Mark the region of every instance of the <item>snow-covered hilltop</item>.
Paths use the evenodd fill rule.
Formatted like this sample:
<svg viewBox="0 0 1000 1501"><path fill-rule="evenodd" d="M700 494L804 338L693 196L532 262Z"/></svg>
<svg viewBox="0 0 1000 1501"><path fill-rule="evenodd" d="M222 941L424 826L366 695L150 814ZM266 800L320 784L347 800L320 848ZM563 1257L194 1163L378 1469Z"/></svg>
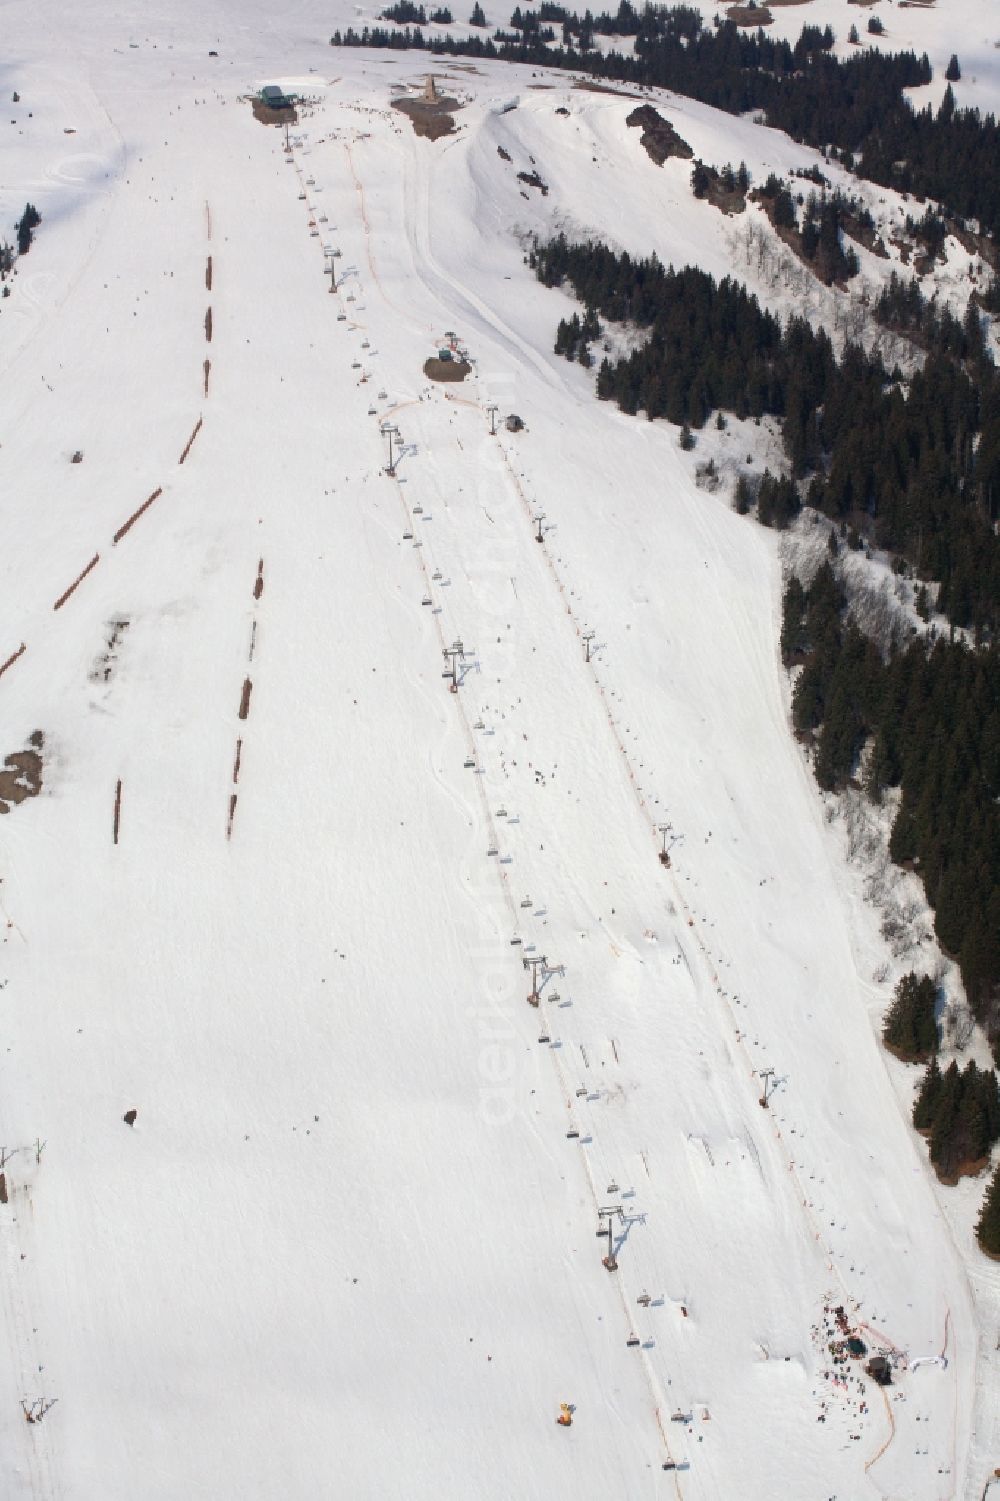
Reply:
<svg viewBox="0 0 1000 1501"><path fill-rule="evenodd" d="M20 95L0 140L0 211L6 234L29 201L42 220L0 307L0 722L20 787L0 825L0 1345L0 1497L52 1501L638 1497L940 1500L981 1496L1000 1454L996 1351L1000 1273L973 1250L969 1193L938 1188L908 1120L904 1071L878 1045L878 1021L900 972L856 890L790 727L778 638L782 572L777 537L732 511L728 483L750 450L767 462L774 434L737 422L710 440L727 485L709 494L666 423L638 423L592 397L593 375L553 354L555 324L574 307L524 264L528 237L562 228L743 280L770 306L845 329L850 299L798 272L756 206L733 220L692 196L690 160L655 165L625 121L637 100L524 68L453 61L434 75L457 126L444 140L419 138L393 99L425 90L426 57L329 48L331 30L360 20L353 7L177 4L160 11L5 6L3 90ZM819 160L775 131L654 91L647 96L707 164L745 161L755 181ZM892 12L936 66L956 45L941 11ZM288 134L253 117L250 98L270 83L300 99ZM941 289L960 309L976 257L950 241ZM777 17L846 26L865 12L816 0ZM965 103L982 103L997 53L983 44ZM461 383L427 377L442 349L472 365ZM992 44L997 6L964 6ZM863 184L874 213L894 214L893 195ZM861 256L872 286L899 263ZM865 1372L879 1355L894 1372L886 1387Z"/></svg>

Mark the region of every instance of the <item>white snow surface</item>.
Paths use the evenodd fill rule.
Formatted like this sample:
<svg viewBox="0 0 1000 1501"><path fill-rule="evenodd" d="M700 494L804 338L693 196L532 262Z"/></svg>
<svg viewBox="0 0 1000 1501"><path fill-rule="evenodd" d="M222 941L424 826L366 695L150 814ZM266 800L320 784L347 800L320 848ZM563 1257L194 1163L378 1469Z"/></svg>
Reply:
<svg viewBox="0 0 1000 1501"><path fill-rule="evenodd" d="M4 755L44 731L44 790L1 822L0 1127L9 1202L0 1212L0 1497L52 1501L643 1497L939 1500L980 1495L1000 1454L994 1339L999 1280L971 1246L972 1186L953 1214L906 1119L906 1072L880 1051L870 966L878 946L789 725L777 641L781 573L776 538L698 488L671 427L628 419L592 398L592 376L550 352L568 298L535 282L518 236L568 223L723 275L733 265L732 225L690 196L686 163L654 167L623 123L632 101L498 66L444 68L438 84L462 98L458 134L432 145L389 107L390 84L422 82L426 58L328 49L329 32L356 16L303 0L286 15L259 3L65 8L4 3L4 90L22 95L0 140L1 222L35 202L43 222L0 310L0 662L26 647L0 676ZM780 136L687 102L658 101L706 159L798 166L816 158ZM270 80L310 94L289 157L240 96ZM890 1389L831 1361L831 1308L898 1362ZM450 329L475 363L464 384L432 385L421 370ZM460 691L448 693L442 651L460 638L469 653ZM558 965L533 1009L523 958ZM605 1271L596 1229L610 1207L619 1269ZM403 453L390 477L382 422L395 423ZM490 405L528 425L490 435ZM532 157L551 194L521 188ZM157 489L162 492L115 544L115 533ZM775 1069L770 1109L759 1105L765 1068ZM340 249L332 294L322 251Z"/></svg>

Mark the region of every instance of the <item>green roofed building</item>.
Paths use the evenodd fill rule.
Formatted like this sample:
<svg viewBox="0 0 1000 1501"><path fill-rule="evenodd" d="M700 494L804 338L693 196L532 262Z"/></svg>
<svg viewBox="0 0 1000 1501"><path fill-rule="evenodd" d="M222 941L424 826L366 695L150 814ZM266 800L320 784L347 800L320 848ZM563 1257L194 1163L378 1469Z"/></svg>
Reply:
<svg viewBox="0 0 1000 1501"><path fill-rule="evenodd" d="M262 103L272 109L284 109L292 107L293 100L285 94L279 86L267 85L262 88L259 96Z"/></svg>

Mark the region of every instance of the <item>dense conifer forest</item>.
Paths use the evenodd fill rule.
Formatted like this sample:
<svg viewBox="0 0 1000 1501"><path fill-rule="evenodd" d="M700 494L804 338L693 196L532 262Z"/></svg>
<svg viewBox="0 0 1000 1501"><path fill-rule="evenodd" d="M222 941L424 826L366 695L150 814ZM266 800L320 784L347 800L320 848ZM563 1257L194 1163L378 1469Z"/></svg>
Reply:
<svg viewBox="0 0 1000 1501"><path fill-rule="evenodd" d="M826 333L794 318L784 328L744 287L728 277L719 283L698 268L665 269L655 256L639 260L597 244L572 244L560 235L529 253L536 275L548 287L568 283L589 311L588 327L565 320L556 334L556 351L589 365L599 326L595 315L650 331L642 346L621 359L602 358L597 375L597 396L616 401L622 410L700 428L717 408L748 418L780 417L788 462L809 503L873 544L898 554L921 578L937 581L937 608L956 626L995 634L1000 622L1000 540L995 533L1000 507L1000 380L986 352L976 309L959 331L942 319L955 348L937 348L907 387L860 347L849 343L840 362ZM760 518L777 526L789 522L801 504L796 484L767 490ZM912 317L932 319L922 302ZM895 305L891 282L885 313Z"/></svg>
<svg viewBox="0 0 1000 1501"><path fill-rule="evenodd" d="M1000 1058L1000 671L995 646L1000 618L1000 381L984 332L984 314L1000 314L1000 278L972 298L964 322L922 294L917 282L891 274L870 315L925 356L907 377L851 342L838 357L826 332L794 317L783 324L737 282L559 237L530 249L529 262L544 285L570 287L583 308L558 324L554 350L596 373L596 395L630 413L677 423L686 449L713 413L779 423L788 474L740 477L735 506L773 527L788 526L806 503L830 519L829 558L807 583L791 576L783 603L781 656L795 677L791 716L822 788L833 791L852 783L892 810L890 856L922 879L942 949L959 964L970 1005ZM941 204L907 220L906 232L930 266L957 218L995 238L1000 230L1000 131L993 117L957 108L950 86L938 111L914 111L902 91L932 77L927 57L867 51L839 62L831 29L806 26L794 45L718 20L709 28L691 8L637 9L628 0L595 18L544 0L489 36L426 38L418 28L380 27L334 34L332 45L417 48L586 72L597 78L669 88L733 113L760 111L767 123L843 162L859 176ZM913 1112L943 1182L980 1169L1000 1135L1000 1099L994 1070L938 1064L937 990L930 976L902 978L884 1022L884 1042L901 1060L928 1064ZM812 169L804 174L823 195L772 178L753 190L782 238L824 283L847 285L859 267L852 239L885 256L869 210ZM854 621L836 560L844 548L882 550L916 584L915 609L927 626L875 642ZM696 162L691 181L696 196L750 191L746 166L717 170ZM976 1229L983 1251L1000 1257L1000 1168L996 1169ZM607 332L601 320L644 332L642 343L621 357L599 350ZM594 48L597 35L634 37L634 56ZM423 22L423 10L404 0L383 14L401 22ZM485 30L487 18L477 2L473 23ZM946 77L961 76L954 57Z"/></svg>
<svg viewBox="0 0 1000 1501"><path fill-rule="evenodd" d="M967 1170L980 1171L989 1157L991 1147L1000 1137L1000 1096L996 1073L993 1069L980 1070L972 1060L961 1070L954 1059L943 1072L935 1056L929 1064L913 1109L913 1124L928 1137L931 1161L942 1181L953 1182Z"/></svg>
<svg viewBox="0 0 1000 1501"><path fill-rule="evenodd" d="M950 86L939 110L914 111L902 91L931 80L930 62L910 51L886 55L871 49L843 61L832 56L833 30L806 25L795 44L743 30L728 20L706 28L698 12L686 6L640 10L623 0L615 13L581 15L544 0L536 12L513 12L508 29L492 36L426 37L420 29L377 26L334 33L330 44L394 49L427 48L437 54L483 57L588 73L597 78L669 88L732 113L760 110L770 124L799 141L821 149L835 148L847 165L872 181L938 200L963 219L975 219L991 234L1000 229L1000 177L995 166L1000 150L1000 129L993 117L957 108ZM594 35L634 37L634 55L595 50ZM546 39L553 26L561 29L561 43L549 44Z"/></svg>
<svg viewBox="0 0 1000 1501"><path fill-rule="evenodd" d="M830 563L823 565L808 588L791 578L784 600L782 650L786 663L803 662L792 699L795 729L815 743L814 771L821 786L832 790L860 771L869 794L878 801L895 788L900 796L890 841L892 859L911 866L923 879L941 947L958 959L972 1009L989 1028L997 1029L996 998L1000 977L1000 729L1000 662L994 650L975 650L960 641L914 637L906 648L886 656L849 621L845 595ZM865 744L870 748L863 770L857 761Z"/></svg>
<svg viewBox="0 0 1000 1501"><path fill-rule="evenodd" d="M832 519L832 552L845 546L882 548L896 556L896 567L926 581L916 596L926 618L932 596L952 630L917 634L904 646L876 645L857 628L832 563L823 565L808 587L791 578L783 605L782 654L787 665L800 667L793 699L794 728L813 747L816 779L828 791L860 779L873 799L898 798L889 852L922 877L943 949L958 960L973 1011L995 1035L1000 1025L1000 663L990 645L1000 624L1000 381L986 351L978 312L959 325L891 279L884 295L884 317L947 335L909 382L851 343L838 361L828 334L793 318L784 326L735 280L716 281L698 268L667 269L654 257L638 260L599 244L574 244L561 235L530 250L529 261L544 285L571 287L586 311L559 323L555 351L590 367L603 319L646 330L644 344L618 360L605 355L597 369L596 394L627 412L667 418L687 431L702 427L713 411L779 418L791 476L764 475L756 487L757 514L766 525L787 526L805 500Z"/></svg>
<svg viewBox="0 0 1000 1501"><path fill-rule="evenodd" d="M913 971L901 978L896 988L893 1001L886 1014L883 1027L883 1039L887 1047L905 1062L927 1062L937 1050L939 1038L936 1018L937 988L928 974L918 978Z"/></svg>

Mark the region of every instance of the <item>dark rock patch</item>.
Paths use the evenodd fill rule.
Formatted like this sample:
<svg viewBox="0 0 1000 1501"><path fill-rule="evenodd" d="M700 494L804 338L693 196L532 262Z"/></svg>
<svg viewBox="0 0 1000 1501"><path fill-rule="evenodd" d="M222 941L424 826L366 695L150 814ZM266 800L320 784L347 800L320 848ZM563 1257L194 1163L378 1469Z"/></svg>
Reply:
<svg viewBox="0 0 1000 1501"><path fill-rule="evenodd" d="M663 118L651 105L646 104L636 108L626 119L626 126L642 129L641 143L652 160L659 166L669 157L691 160L694 155L692 148L677 134L670 122Z"/></svg>

